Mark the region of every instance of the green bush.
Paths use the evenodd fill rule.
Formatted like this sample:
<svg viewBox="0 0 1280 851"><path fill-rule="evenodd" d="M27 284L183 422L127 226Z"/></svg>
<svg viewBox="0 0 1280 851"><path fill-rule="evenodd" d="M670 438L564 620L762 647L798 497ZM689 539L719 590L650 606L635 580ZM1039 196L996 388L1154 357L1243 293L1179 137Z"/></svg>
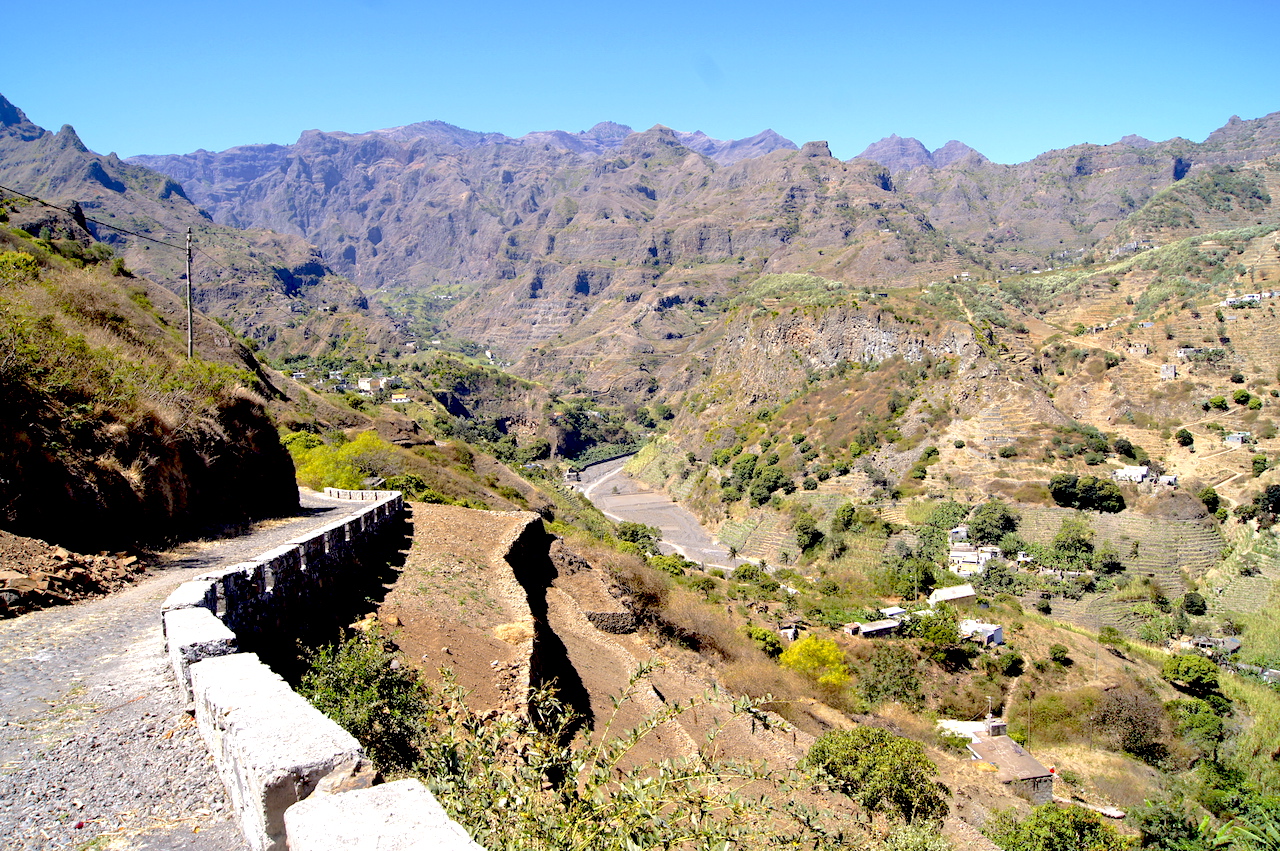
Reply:
<svg viewBox="0 0 1280 851"><path fill-rule="evenodd" d="M926 756L922 744L878 728L858 727L850 730L831 731L822 735L811 747L804 764L833 786L856 800L867 810L884 812L908 822L942 820L949 811L944 796L948 794L946 787L934 780L937 768Z"/></svg>
<svg viewBox="0 0 1280 851"><path fill-rule="evenodd" d="M307 655L308 668L299 685L300 694L359 740L378 769L384 772L400 772L412 769L422 760L419 739L426 727L425 694L414 672L400 665L390 647L377 631L357 635L348 641L326 646Z"/></svg>
<svg viewBox="0 0 1280 851"><path fill-rule="evenodd" d="M983 832L1005 851L1121 851L1128 846L1112 827L1102 822L1101 817L1091 811L1075 806L1062 807L1052 802L1035 808L1029 816L1020 820L1014 810L999 811L984 825Z"/></svg>

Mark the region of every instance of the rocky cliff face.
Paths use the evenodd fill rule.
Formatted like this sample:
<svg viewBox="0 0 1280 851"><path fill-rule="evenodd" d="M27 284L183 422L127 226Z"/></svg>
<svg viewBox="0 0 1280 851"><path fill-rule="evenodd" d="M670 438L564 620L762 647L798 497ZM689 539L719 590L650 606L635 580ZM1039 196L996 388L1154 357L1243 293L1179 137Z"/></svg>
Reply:
<svg viewBox="0 0 1280 851"><path fill-rule="evenodd" d="M136 159L171 176L220 222L298 235L318 245L324 263L391 298L428 293L455 299L438 313L457 335L479 340L512 361L551 341L570 345L590 328L620 336L600 344L656 353L697 331L661 306L675 296L687 303L694 289L711 301L760 272L801 270L868 285L920 283L968 271L986 274L1076 259L1158 191L1217 162L1249 162L1278 151L1280 115L1229 124L1199 145L1179 138L1165 142L1075 146L1016 165L1000 165L955 140L931 153L916 140L889 137L848 163L832 159L824 144L800 150L771 132L728 143L657 126L641 134L608 122L579 133L543 132L516 139L430 122L357 135L308 131L292 146L251 146L220 152Z"/></svg>

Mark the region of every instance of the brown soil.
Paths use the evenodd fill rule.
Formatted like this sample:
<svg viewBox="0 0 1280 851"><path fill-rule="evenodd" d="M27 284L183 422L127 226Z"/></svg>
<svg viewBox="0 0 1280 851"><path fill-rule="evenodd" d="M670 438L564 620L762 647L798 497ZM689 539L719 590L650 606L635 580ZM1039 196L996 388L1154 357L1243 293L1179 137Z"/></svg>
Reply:
<svg viewBox="0 0 1280 851"><path fill-rule="evenodd" d="M37 539L23 537L0 530L0 608L0 617L10 617L41 609L104 595L120 588L145 575L145 565L137 556L126 552L87 555L75 553Z"/></svg>
<svg viewBox="0 0 1280 851"><path fill-rule="evenodd" d="M413 504L414 541L404 568L378 614L408 659L434 680L445 666L470 693L468 702L473 712L517 708L521 692L517 684L524 638L535 628L527 613L540 608L545 593L545 623L552 637L539 643L540 655L563 654L562 683L585 694L579 709L587 715L589 736L618 736L665 708L694 700L700 706L658 726L631 750L628 762L633 766L694 755L707 744L709 734L716 730L715 752L725 759L763 761L775 768L793 768L807 751L814 737L775 716L769 728L736 715L730 709L731 694L715 694L716 670L698 654L664 643L651 633L610 634L595 628L586 613L619 609L609 574L555 540L551 545L552 576L544 591L530 582L529 601L515 600L500 590L514 572L504 559L505 545L531 519L528 513L483 512L444 506ZM971 827L952 816L944 830L956 848L971 851L993 847ZM973 794L978 818L1013 801L1000 787ZM831 812L852 813L853 805L844 796L815 796L808 803ZM821 728L851 726L850 719L823 705L830 718ZM945 780L957 783L967 766L941 765ZM655 665L648 677L632 682L633 674L647 662ZM615 707L613 698L626 692L631 697ZM516 571L530 572L528 565L516 564ZM956 814L971 815L962 805Z"/></svg>

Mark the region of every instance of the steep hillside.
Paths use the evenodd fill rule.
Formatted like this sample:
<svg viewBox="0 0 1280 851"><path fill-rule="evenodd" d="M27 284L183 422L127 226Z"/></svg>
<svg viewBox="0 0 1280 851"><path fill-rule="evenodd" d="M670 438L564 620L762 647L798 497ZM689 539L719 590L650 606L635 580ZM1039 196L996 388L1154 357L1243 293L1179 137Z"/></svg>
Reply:
<svg viewBox="0 0 1280 851"><path fill-rule="evenodd" d="M200 358L186 360L179 306L163 288L126 274L112 276L105 267L111 254L71 240L33 240L7 228L0 232L0 339L0 416L7 439L0 449L0 480L4 481L0 520L6 530L92 552L134 543L152 543L290 510L298 504L292 466L264 409L263 394L272 392L251 354L225 330L202 317L197 332Z"/></svg>
<svg viewBox="0 0 1280 851"><path fill-rule="evenodd" d="M1244 166L1275 155L1280 137L1280 112L1249 122L1234 118L1200 144L1179 138L1157 143L1128 138L1111 145L1078 145L1040 155L1029 162L1013 165L996 164L969 153L947 164L934 166L924 157L886 157L899 164L893 180L899 191L911 195L933 224L955 238L968 240L995 254L1016 246L1040 258L1074 259L1095 242L1108 236L1117 223L1144 205L1159 192L1189 176L1221 166ZM875 159L876 150L864 155Z"/></svg>

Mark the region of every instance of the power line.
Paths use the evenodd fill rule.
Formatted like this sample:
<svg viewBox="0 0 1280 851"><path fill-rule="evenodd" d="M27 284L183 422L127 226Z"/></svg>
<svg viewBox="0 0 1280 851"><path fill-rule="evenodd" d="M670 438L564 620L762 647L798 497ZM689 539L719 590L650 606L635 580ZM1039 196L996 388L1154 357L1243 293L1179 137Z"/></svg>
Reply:
<svg viewBox="0 0 1280 851"><path fill-rule="evenodd" d="M186 248L163 241L150 236L125 229L84 215L82 209L78 215L86 221L109 229L185 252ZM26 194L14 189L0 185L0 189L29 200L63 212L74 217L78 214L68 208L57 205L40 198Z"/></svg>

